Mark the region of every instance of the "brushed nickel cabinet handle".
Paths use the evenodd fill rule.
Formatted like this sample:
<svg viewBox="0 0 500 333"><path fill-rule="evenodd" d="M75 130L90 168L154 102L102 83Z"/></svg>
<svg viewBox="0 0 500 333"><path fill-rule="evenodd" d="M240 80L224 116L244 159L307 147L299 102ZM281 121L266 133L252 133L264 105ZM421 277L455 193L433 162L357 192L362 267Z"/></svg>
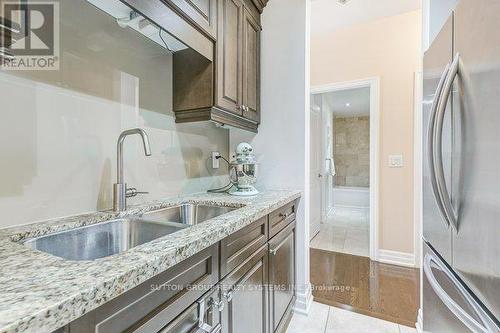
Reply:
<svg viewBox="0 0 500 333"><path fill-rule="evenodd" d="M210 305L208 306L212 306L216 307L219 312L222 312L224 309L224 302L222 301L215 301L214 299L210 299L210 300L208 304Z"/></svg>
<svg viewBox="0 0 500 333"><path fill-rule="evenodd" d="M227 291L229 292L224 292L223 295L224 298L226 298L227 302L231 302L233 297L233 292L231 291Z"/></svg>
<svg viewBox="0 0 500 333"><path fill-rule="evenodd" d="M202 332L209 333L217 333L221 331L221 325L219 324L213 327L206 323L205 320L205 301L206 300L202 299L197 302L198 304L198 327ZM211 305L215 302L211 299L207 302Z"/></svg>
<svg viewBox="0 0 500 333"><path fill-rule="evenodd" d="M291 214L287 213L279 213L279 217L285 218L285 219Z"/></svg>

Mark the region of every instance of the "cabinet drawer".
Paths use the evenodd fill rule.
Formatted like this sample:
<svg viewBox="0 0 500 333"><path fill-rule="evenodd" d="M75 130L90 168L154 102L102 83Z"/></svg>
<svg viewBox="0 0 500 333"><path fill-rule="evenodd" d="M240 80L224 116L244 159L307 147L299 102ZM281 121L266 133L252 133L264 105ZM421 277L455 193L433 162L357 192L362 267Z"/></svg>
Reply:
<svg viewBox="0 0 500 333"><path fill-rule="evenodd" d="M297 203L296 201L288 204L280 208L269 214L269 237L271 238L275 236L279 232L291 222L295 220Z"/></svg>
<svg viewBox="0 0 500 333"><path fill-rule="evenodd" d="M227 237L221 241L221 261L220 259L221 267L220 271L221 273L221 278L225 276L253 254L262 246L266 243L268 238L267 217L263 217L257 221L233 234Z"/></svg>
<svg viewBox="0 0 500 333"><path fill-rule="evenodd" d="M162 0L175 9L179 11L189 20L213 38L216 39L217 29L217 0Z"/></svg>
<svg viewBox="0 0 500 333"><path fill-rule="evenodd" d="M221 301L220 296L220 290L218 286L205 295L195 303L193 304L158 333L182 333L203 332L200 328L200 323L206 324L205 329L211 332L216 332L221 329L221 317L218 305ZM203 318L200 319L201 314L203 314ZM149 333L153 331L145 331L147 333Z"/></svg>
<svg viewBox="0 0 500 333"><path fill-rule="evenodd" d="M71 333L86 333L93 332L104 333L127 332L158 332L179 315L182 311L190 306L217 283L219 274L218 269L218 243L206 249L136 287L77 320L71 324L70 329Z"/></svg>

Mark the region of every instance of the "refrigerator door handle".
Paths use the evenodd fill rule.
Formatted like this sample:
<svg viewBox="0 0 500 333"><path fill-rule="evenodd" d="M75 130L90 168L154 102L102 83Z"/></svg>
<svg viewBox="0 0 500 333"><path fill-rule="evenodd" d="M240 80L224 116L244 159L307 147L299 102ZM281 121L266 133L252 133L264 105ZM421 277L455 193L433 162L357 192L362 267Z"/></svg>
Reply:
<svg viewBox="0 0 500 333"><path fill-rule="evenodd" d="M432 264L436 267L450 279L458 290L471 306L479 317L483 318L481 311L478 310L478 306L460 283L444 265L440 261L437 257L428 253L424 257L423 269L429 283L436 294L444 304L458 319L474 333L488 333L492 332L483 325L479 323L473 318L449 296L441 286L435 276L432 270Z"/></svg>
<svg viewBox="0 0 500 333"><path fill-rule="evenodd" d="M443 87L449 72L450 64L447 64L442 74L437 87L434 97L430 112L430 118L427 131L427 160L429 165L430 179L431 186L437 205L445 223L446 227L449 227L449 222L445 213L443 205L443 200L439 192L435 170L434 149L434 144L436 116L439 103L441 95L442 95Z"/></svg>
<svg viewBox="0 0 500 333"><path fill-rule="evenodd" d="M444 173L444 169L442 153L442 137L444 122L444 118L448 99L451 93L453 83L455 78L459 72L459 67L460 57L458 53L455 56L443 86L443 89L438 101L435 122L435 127L433 131L433 147L432 152L434 155L434 172L436 176L437 187L442 204L443 211L449 224L450 223L457 233L458 229L457 215L453 206L449 192L447 188Z"/></svg>

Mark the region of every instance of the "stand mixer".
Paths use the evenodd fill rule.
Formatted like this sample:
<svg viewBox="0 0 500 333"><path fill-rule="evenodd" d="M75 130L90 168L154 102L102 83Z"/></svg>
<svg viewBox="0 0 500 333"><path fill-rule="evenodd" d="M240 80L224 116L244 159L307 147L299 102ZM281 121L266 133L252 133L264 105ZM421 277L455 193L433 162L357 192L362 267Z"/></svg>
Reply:
<svg viewBox="0 0 500 333"><path fill-rule="evenodd" d="M231 183L238 189L230 194L238 196L251 196L259 193L257 189L253 185L257 179L258 165L256 162L252 146L246 142L242 142L237 146L235 160L229 164L229 175Z"/></svg>

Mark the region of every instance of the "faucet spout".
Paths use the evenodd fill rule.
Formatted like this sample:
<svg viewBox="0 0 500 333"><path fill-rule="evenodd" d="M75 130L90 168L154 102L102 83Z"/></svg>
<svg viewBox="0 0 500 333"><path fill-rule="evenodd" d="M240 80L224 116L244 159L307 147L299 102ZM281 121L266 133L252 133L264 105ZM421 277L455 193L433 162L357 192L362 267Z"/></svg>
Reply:
<svg viewBox="0 0 500 333"><path fill-rule="evenodd" d="M126 209L126 185L124 181L123 162L123 144L126 137L132 135L139 135L142 139L145 156L151 156L151 150L150 145L149 138L146 132L140 128L136 128L123 131L120 135L118 139L117 146L117 182L114 186L114 195L113 206L115 211L122 211Z"/></svg>

